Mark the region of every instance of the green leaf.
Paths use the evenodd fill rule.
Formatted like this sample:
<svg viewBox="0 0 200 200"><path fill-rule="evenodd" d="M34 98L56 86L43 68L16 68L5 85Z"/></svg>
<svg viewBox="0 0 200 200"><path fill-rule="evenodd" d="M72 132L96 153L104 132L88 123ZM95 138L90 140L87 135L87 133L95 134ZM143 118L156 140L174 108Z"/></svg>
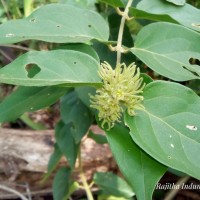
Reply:
<svg viewBox="0 0 200 200"><path fill-rule="evenodd" d="M123 126L116 126L109 131L106 131L109 144L119 167L129 184L133 189L137 196L138 200L148 200L152 198L152 194L154 190L155 186L161 177L165 172L167 168L154 160L145 153L134 143L129 134L129 130Z"/></svg>
<svg viewBox="0 0 200 200"><path fill-rule="evenodd" d="M97 53L96 52L90 45L84 44L64 44L66 45L61 45L57 47L57 49L72 50L81 52L87 54L92 57L98 62L100 62L100 60Z"/></svg>
<svg viewBox="0 0 200 200"><path fill-rule="evenodd" d="M96 91L97 90L93 87L82 86L80 87L76 87L75 90L78 97L87 107L89 107L91 103L90 102L89 94L91 95L95 95Z"/></svg>
<svg viewBox="0 0 200 200"><path fill-rule="evenodd" d="M45 175L42 181L43 182L47 180L52 173L54 169L55 169L59 162L62 156L62 153L59 148L56 142L54 145L54 151L49 160L48 165L48 171Z"/></svg>
<svg viewBox="0 0 200 200"><path fill-rule="evenodd" d="M131 16L135 16L137 18L141 18L150 20L163 21L168 21L181 24L185 26L195 30L200 31L199 21L200 15L200 10L194 7L189 4L185 4L184 6L177 6L164 1L165 0L150 0L152 1L147 0L143 0L137 4L137 9L133 8L130 9L130 12ZM170 0L168 1L173 1L175 4L175 0ZM176 2L180 1L182 0L178 0Z"/></svg>
<svg viewBox="0 0 200 200"><path fill-rule="evenodd" d="M43 124L39 122L35 122L35 121L31 119L28 113L24 113L20 118L23 122L24 123L30 128L34 130L45 130L46 128L44 124L43 126Z"/></svg>
<svg viewBox="0 0 200 200"><path fill-rule="evenodd" d="M196 64L190 63L191 59L200 59L200 45L196 42L200 40L200 34L182 26L174 24L160 22L151 24L143 28L139 33L135 42L135 46L132 48L131 52L141 59L145 64L156 72L171 79L178 81L183 81L200 78L200 67Z"/></svg>
<svg viewBox="0 0 200 200"><path fill-rule="evenodd" d="M160 81L156 81L147 85L144 90L144 101L145 111L139 111L135 117L131 117L126 113L125 121L131 131L130 133L133 139L144 151L163 164L175 169L181 171L194 177L200 180L200 157L197 155L200 150L200 98L191 90L179 84L170 82Z"/></svg>
<svg viewBox="0 0 200 200"><path fill-rule="evenodd" d="M130 200L130 198L119 197L111 195L107 195L101 194L103 195L98 195L98 199L96 200Z"/></svg>
<svg viewBox="0 0 200 200"><path fill-rule="evenodd" d="M76 144L73 136L71 130L71 126L72 125L68 124L67 125L62 122L61 122L57 124L55 132L56 141L58 145L60 150L64 155L68 161L70 165L71 168L75 168L74 167L78 152L79 144Z"/></svg>
<svg viewBox="0 0 200 200"><path fill-rule="evenodd" d="M100 0L100 1L105 3L114 7L124 7L124 4L122 0Z"/></svg>
<svg viewBox="0 0 200 200"><path fill-rule="evenodd" d="M79 1L75 0L77 1L71 0L60 0L57 2L61 3L66 4L70 5L69 4L77 7L90 9L91 10L96 10L96 5L95 7L96 0L77 0Z"/></svg>
<svg viewBox="0 0 200 200"><path fill-rule="evenodd" d="M36 52L38 51L29 52L21 56L11 63L4 67L0 69L0 82L10 84L28 86L42 86L64 84L65 86L86 85L101 85L100 79L98 75L97 71L99 67L99 63L92 57L84 53L76 51L70 50L53 50L55 51L50 51Z"/></svg>
<svg viewBox="0 0 200 200"><path fill-rule="evenodd" d="M64 167L58 170L56 174L53 182L53 199L56 200L67 200L69 191L70 189L70 176L71 172L69 168L66 168Z"/></svg>
<svg viewBox="0 0 200 200"><path fill-rule="evenodd" d="M165 1L175 4L173 5L181 6L185 5L186 1L187 0L167 0Z"/></svg>
<svg viewBox="0 0 200 200"><path fill-rule="evenodd" d="M70 189L68 195L68 199L71 194L72 194L81 187L78 182L75 181L71 184Z"/></svg>
<svg viewBox="0 0 200 200"><path fill-rule="evenodd" d="M20 87L10 95L4 99L4 100L0 105L0 122L4 122L13 121L19 117L24 113L27 112L31 112L53 104L54 103L62 96L68 91L68 89L63 87L49 86L51 87Z"/></svg>
<svg viewBox="0 0 200 200"><path fill-rule="evenodd" d="M143 78L143 82L146 84L148 84L154 81L153 80L151 77L144 73L142 73L139 75Z"/></svg>
<svg viewBox="0 0 200 200"><path fill-rule="evenodd" d="M143 19L157 21L161 21L174 23L178 23L178 22L171 18L169 15L165 14L152 14L147 11L143 11L142 8L139 9L132 7L129 10L129 12L130 16L134 17L136 19Z"/></svg>
<svg viewBox="0 0 200 200"><path fill-rule="evenodd" d="M112 195L120 197L125 197L129 198L135 195L133 191L130 186L126 183L126 181L114 174L110 172L102 173L104 172L96 172L94 176L94 181L103 191L103 193Z"/></svg>
<svg viewBox="0 0 200 200"><path fill-rule="evenodd" d="M61 117L65 124L67 124L71 123L71 130L70 130L74 138L76 143L79 143L84 135L86 134L92 122L92 119L90 111L87 106L86 107L78 97L76 92L74 91L73 91L69 93L62 98L61 99Z"/></svg>
<svg viewBox="0 0 200 200"><path fill-rule="evenodd" d="M49 4L38 9L34 12L28 17L24 19L9 21L5 23L0 26L0 43L3 44L14 43L22 41L31 39L36 40L40 40L48 42L65 43L84 43L89 41L92 39L107 41L109 34L109 29L107 24L101 16L95 12L85 9L81 9L74 6L69 5L57 4Z"/></svg>
<svg viewBox="0 0 200 200"><path fill-rule="evenodd" d="M107 139L104 135L100 134L96 134L91 131L90 130L87 136L89 136L87 137L93 139L96 143L100 144L104 144L108 143Z"/></svg>

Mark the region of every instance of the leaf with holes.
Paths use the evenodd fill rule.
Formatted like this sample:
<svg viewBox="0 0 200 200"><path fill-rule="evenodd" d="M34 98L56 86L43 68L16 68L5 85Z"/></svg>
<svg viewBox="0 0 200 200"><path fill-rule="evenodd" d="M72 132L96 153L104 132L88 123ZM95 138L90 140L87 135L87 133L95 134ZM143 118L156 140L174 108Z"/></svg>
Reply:
<svg viewBox="0 0 200 200"><path fill-rule="evenodd" d="M125 116L125 122L130 129L130 134L134 141L138 145L146 152L154 158L165 165L183 172L192 176L200 180L200 157L196 155L200 152L200 98L191 90L179 84L170 82L160 81L156 81L147 85L144 90L144 101L145 111L139 111L135 117L132 117L127 114Z"/></svg>
<svg viewBox="0 0 200 200"><path fill-rule="evenodd" d="M185 4L184 6L180 6L174 5L171 3L159 0L150 0L152 1L147 0L143 0L137 4L136 8L130 8L130 12L131 16L133 16L138 19L145 19L159 21L164 21L178 23L195 30L200 31L199 19L200 17L200 10L194 7L189 4ZM185 3L181 0L168 0L168 1L176 3L181 2Z"/></svg>
<svg viewBox="0 0 200 200"><path fill-rule="evenodd" d="M109 30L108 26L106 22L100 15L95 12L85 9L81 9L74 6L69 5L57 4L49 4L38 9L34 12L28 17L24 19L9 21L1 25L0 26L0 43L3 44L14 43L22 41L31 39L36 40L40 40L48 42L65 43L84 43L94 39L100 40L107 41L109 34Z"/></svg>
<svg viewBox="0 0 200 200"><path fill-rule="evenodd" d="M68 89L63 87L49 86L51 87L20 87L10 95L4 99L4 101L0 103L0 122L6 122L15 120L19 117L24 113L27 112L31 112L53 104L54 103L62 96L68 91Z"/></svg>
<svg viewBox="0 0 200 200"><path fill-rule="evenodd" d="M77 51L71 50L56 50L52 51L48 51L36 52L38 51L29 52L19 57L10 64L0 69L0 82L10 84L28 86L44 86L53 85L64 84L64 86L87 85L101 85L101 82L97 72L99 67L99 62L88 54Z"/></svg>
<svg viewBox="0 0 200 200"><path fill-rule="evenodd" d="M135 42L135 46L130 51L138 57L149 67L155 71L160 74L176 81L183 81L200 78L200 68L199 64L200 56L200 46L197 41L200 41L200 34L196 32L182 26L174 24L160 22L158 23L150 24L142 29L139 33L137 37Z"/></svg>
<svg viewBox="0 0 200 200"><path fill-rule="evenodd" d="M100 62L100 60L97 53L91 45L83 44L77 44L71 43L73 44L68 44L60 45L55 49L71 50L77 51L88 54L88 55L92 57L99 62Z"/></svg>
<svg viewBox="0 0 200 200"><path fill-rule="evenodd" d="M141 150L132 140L129 134L129 129L126 127L117 125L109 131L105 130L107 138L113 154L121 171L129 184L132 188L136 194L138 200L147 200L152 199L152 194L157 183L162 176L166 172L167 168L153 159Z"/></svg>

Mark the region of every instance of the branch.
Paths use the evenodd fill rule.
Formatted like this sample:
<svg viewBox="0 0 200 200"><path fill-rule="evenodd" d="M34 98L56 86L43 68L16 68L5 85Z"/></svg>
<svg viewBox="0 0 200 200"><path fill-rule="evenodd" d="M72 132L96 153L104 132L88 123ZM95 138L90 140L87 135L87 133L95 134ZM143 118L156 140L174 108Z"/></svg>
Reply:
<svg viewBox="0 0 200 200"><path fill-rule="evenodd" d="M26 197L17 191L15 190L2 185L0 185L0 189L5 190L3 191L7 191L16 195L20 198L22 199L20 200L28 200Z"/></svg>
<svg viewBox="0 0 200 200"><path fill-rule="evenodd" d="M129 8L131 5L133 1L134 0L129 0L127 4L124 12L120 12L120 15L122 15L122 17L121 21L118 35L118 39L116 48L117 52L117 61L116 65L120 64L121 60L122 47L122 43L123 33L124 29L125 21L128 17Z"/></svg>
<svg viewBox="0 0 200 200"><path fill-rule="evenodd" d="M176 195L179 191L181 189L173 189L169 191L166 196L164 200L173 200ZM190 176L185 176L187 177L184 177L178 180L175 185L182 185L182 184L187 182L189 180Z"/></svg>

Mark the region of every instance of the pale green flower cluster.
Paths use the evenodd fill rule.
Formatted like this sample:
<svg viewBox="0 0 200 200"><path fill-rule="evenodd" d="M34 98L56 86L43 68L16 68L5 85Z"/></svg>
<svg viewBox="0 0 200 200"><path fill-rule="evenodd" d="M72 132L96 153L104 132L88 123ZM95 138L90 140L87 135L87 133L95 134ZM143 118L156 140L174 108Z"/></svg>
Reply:
<svg viewBox="0 0 200 200"><path fill-rule="evenodd" d="M102 119L102 128L107 122L108 126L108 130L112 128L116 122L120 122L120 119L124 110L127 109L128 114L132 116L136 115L135 110L140 109L144 109L144 107L141 103L143 100L143 96L140 95L144 87L143 80L140 76L140 69L135 67L137 66L133 63L128 66L127 67L124 63L119 65L114 69L106 62L102 63L99 71L99 75L103 82L102 88L96 90L96 96L91 96L91 106L99 111L98 116L101 121Z"/></svg>

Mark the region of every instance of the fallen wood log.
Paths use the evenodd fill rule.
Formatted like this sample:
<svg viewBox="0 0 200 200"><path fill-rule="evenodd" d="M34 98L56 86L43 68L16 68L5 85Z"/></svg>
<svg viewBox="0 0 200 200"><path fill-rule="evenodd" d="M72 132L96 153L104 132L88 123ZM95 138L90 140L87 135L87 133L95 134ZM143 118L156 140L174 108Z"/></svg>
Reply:
<svg viewBox="0 0 200 200"><path fill-rule="evenodd" d="M50 191L52 183L52 176L45 184L41 185L40 182L45 172L47 172L47 167L49 159L54 149L54 130L44 130L40 131L24 130L20 130L0 128L0 184L14 189L21 192L21 193L26 194L26 190L19 185L23 184L28 185L30 190L31 195L40 195L40 191ZM102 145L98 144L90 138L84 138L84 139L81 145L81 153L83 169L87 179L90 180L95 171L113 171L117 169L110 150L107 144ZM7 193L4 191L0 190L0 199L8 199L17 197L12 194ZM102 133L102 131L96 126L92 126L91 128L93 132ZM66 161L64 157L60 163L58 167L61 166L66 165ZM75 169L74 177L78 178L78 173Z"/></svg>
<svg viewBox="0 0 200 200"><path fill-rule="evenodd" d="M50 156L53 152L54 138L54 130L44 130L40 131L24 130L20 130L8 129L0 128L0 171L5 173L7 175L16 175L22 171L43 172L47 172L47 166ZM97 167L97 163L101 162L101 166L107 167L110 162L112 155L109 148L106 144L102 145L98 144L91 139L87 137L82 143L81 149L82 149L83 168L90 168ZM95 127L91 127L95 131Z"/></svg>

